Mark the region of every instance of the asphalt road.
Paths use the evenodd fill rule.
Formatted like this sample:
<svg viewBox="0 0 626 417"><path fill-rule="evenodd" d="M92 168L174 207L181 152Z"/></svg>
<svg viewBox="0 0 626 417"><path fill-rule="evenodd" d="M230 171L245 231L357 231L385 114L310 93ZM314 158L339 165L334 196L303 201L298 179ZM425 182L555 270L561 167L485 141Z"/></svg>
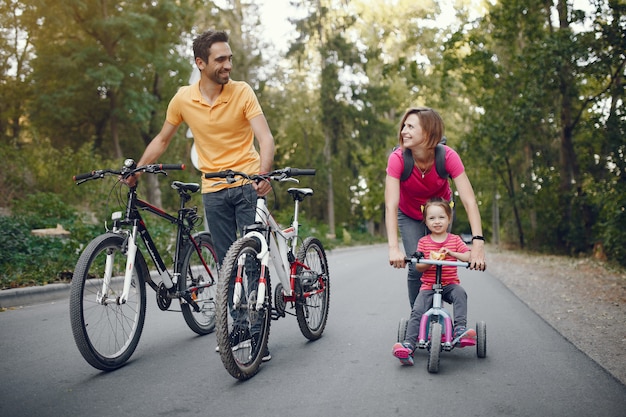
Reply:
<svg viewBox="0 0 626 417"><path fill-rule="evenodd" d="M0 312L0 416L186 416L382 416L444 415L449 416L561 416L580 415L624 417L626 413L626 387L572 345L488 273L460 270L462 282L469 295L469 322L487 321L487 358L477 359L475 349L466 348L442 353L439 374L428 374L426 350L417 353L415 367L401 367L391 353L399 319L409 315L404 272L387 266L385 246L336 250L329 254L331 278L331 301L329 321L322 339L309 343L300 333L294 316L271 323L270 348L273 357L254 378L243 383L233 379L225 370L215 349L215 334L198 337L187 328L180 312L159 312L151 290L145 327L139 346L126 366L108 374L93 369L83 360L75 346L70 329L68 298Z"/></svg>

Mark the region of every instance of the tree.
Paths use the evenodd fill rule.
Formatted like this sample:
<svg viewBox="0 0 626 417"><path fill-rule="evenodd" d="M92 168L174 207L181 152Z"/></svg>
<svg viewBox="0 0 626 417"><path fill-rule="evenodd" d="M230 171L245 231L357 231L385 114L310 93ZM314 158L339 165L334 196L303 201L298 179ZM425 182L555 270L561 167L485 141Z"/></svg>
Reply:
<svg viewBox="0 0 626 417"><path fill-rule="evenodd" d="M191 2L168 1L162 2L104 2L92 0L86 2L70 1L52 4L44 0L41 11L44 16L33 42L37 50L37 57L34 62L34 81L38 86L38 94L31 112L31 119L40 131L58 145L77 145L92 137L98 151L120 158L136 152L143 144L135 139L144 131L151 132L155 108L163 108L162 97L167 97L188 77L189 65L177 52L182 34L191 24L192 13Z"/></svg>
<svg viewBox="0 0 626 417"><path fill-rule="evenodd" d="M22 127L25 122L23 116L33 93L33 88L30 82L31 68L30 63L33 56L33 46L31 42L31 33L35 28L36 21L33 11L33 6L29 1L6 0L0 0L0 98L0 143L8 143L17 146L21 136Z"/></svg>
<svg viewBox="0 0 626 417"><path fill-rule="evenodd" d="M449 45L448 59L464 69L463 77L482 115L478 118L475 129L469 139L476 158L481 155L493 177L500 178L498 186L507 190L507 203L512 213L520 245L525 245L528 235L534 247L550 247L574 253L590 249L593 239L593 230L599 213L585 180L587 169L593 169L594 154L598 155L598 137L593 138L595 145L580 139L592 136L590 120L604 120L599 111L609 92L624 71L624 56L615 52L623 40L623 18L617 16L612 31L597 17L601 12L603 17L615 4L599 2L595 25L579 27L590 15L573 9L562 0L555 7L549 2L528 0L522 1L510 0L491 7L488 14L473 31L465 34L457 33ZM619 33L622 28L621 35L607 37L605 33ZM606 172L605 168L597 167L596 171Z"/></svg>

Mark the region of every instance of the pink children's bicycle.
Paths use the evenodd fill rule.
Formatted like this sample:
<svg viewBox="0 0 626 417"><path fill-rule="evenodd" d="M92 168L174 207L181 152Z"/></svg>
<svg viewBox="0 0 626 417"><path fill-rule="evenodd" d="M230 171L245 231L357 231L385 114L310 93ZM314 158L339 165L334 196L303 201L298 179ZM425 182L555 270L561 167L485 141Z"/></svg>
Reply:
<svg viewBox="0 0 626 417"><path fill-rule="evenodd" d="M470 267L468 262L425 259L422 253L417 252L411 257L406 257L406 262L413 265L417 263L431 264L436 266L436 282L433 286L434 294L432 307L423 314L421 319L416 349L427 349L429 353L427 368L430 373L437 373L439 369L440 355L441 351L451 351L456 347L476 346L477 357L486 358L486 324L483 320L476 323L476 337L463 337L453 338L453 320L450 314L443 306L442 294L443 288L441 281L442 266ZM407 330L408 319L401 318L398 329L398 343L404 342Z"/></svg>

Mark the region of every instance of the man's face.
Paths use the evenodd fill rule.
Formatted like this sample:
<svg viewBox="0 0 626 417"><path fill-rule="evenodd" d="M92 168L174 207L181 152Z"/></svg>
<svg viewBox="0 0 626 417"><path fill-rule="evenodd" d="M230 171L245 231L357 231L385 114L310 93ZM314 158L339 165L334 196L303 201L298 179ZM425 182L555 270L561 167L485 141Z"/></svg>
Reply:
<svg viewBox="0 0 626 417"><path fill-rule="evenodd" d="M221 85L227 84L229 80L229 75L232 69L232 52L228 43L222 42L214 43L210 49L208 60L208 62L201 71L212 81Z"/></svg>

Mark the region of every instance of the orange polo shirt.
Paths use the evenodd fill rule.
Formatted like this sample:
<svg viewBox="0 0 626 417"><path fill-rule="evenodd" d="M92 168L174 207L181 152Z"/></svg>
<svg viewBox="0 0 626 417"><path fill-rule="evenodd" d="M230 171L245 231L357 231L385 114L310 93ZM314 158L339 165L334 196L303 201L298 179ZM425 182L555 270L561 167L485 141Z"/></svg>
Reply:
<svg viewBox="0 0 626 417"><path fill-rule="evenodd" d="M176 126L184 122L188 125L193 135L198 156L198 167L203 173L220 171L230 169L258 175L260 168L260 156L254 145L254 133L249 122L253 118L262 114L262 110L253 89L246 82L230 80L224 87L214 104L210 105L202 98L199 87L199 82L193 85L181 87L169 103L166 120ZM214 192L229 187L238 186L242 183L213 185L223 179L202 179L202 193Z"/></svg>

